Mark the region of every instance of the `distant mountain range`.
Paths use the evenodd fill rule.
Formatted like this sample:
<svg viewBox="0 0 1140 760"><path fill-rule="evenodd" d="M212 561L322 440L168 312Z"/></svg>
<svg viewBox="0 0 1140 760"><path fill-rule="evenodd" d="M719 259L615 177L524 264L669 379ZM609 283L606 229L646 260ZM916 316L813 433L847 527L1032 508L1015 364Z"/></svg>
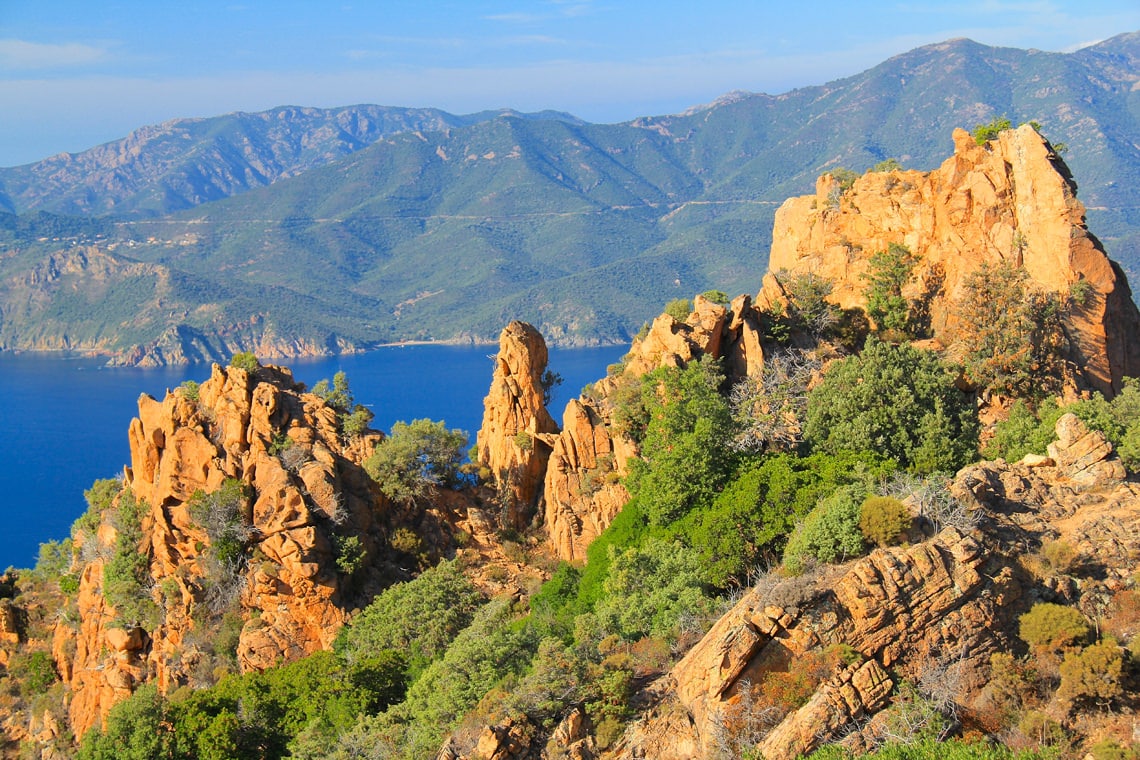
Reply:
<svg viewBox="0 0 1140 760"><path fill-rule="evenodd" d="M774 210L787 196L810 192L819 173L841 167L861 171L891 156L909 168L930 169L950 151L950 132L1004 115L1016 123L1034 119L1054 144L1063 143L1093 230L1130 273L1140 272L1140 208L1134 190L1140 183L1140 34L1132 32L1070 54L987 47L964 39L918 48L853 77L776 96L735 93L682 114L595 126L561 113L521 114L507 110L458 117L436 110L360 106L328 110L299 108L167 122L91 150L0 171L0 257L0 348L74 348L116 353L122 361L162 362L225 357L236 349L293 355L365 348L378 343L418 339L492 339L511 318L532 321L554 343L623 341L669 299L711 289L754 293L766 266Z"/></svg>

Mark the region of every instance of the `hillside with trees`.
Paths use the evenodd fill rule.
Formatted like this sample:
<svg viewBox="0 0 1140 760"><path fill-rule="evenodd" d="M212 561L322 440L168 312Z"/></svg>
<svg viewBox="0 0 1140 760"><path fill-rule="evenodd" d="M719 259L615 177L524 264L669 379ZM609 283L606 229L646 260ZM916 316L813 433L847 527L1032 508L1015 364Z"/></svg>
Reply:
<svg viewBox="0 0 1140 760"><path fill-rule="evenodd" d="M266 133L275 111L145 130L127 142L140 148L140 164L120 164L116 144L77 155L62 176L55 160L0 171L12 215L0 218L0 349L89 349L130 365L225 360L237 350L282 357L344 352L402 340L493 341L503 323L524 318L559 345L627 342L658 304L713 288L729 292L751 292L767 264L774 211L787 195L807 192L822 171L851 177L882 164L929 171L946 155L951 130L998 118L1037 123L1069 163L1099 237L1127 272L1136 272L1136 217L1130 190L1140 172L1135 136L1136 33L1067 54L993 48L959 39L914 50L847 79L774 96L759 94L723 101L693 112L610 125L585 124L564 115L485 114L465 119L408 111L296 111L293 131ZM169 132L186 132L194 160L171 152ZM308 152L299 149L307 130L336 138ZM245 140L270 152L253 156L236 149ZM138 179L108 187L115 172ZM223 178L208 186L196 186L199 177ZM67 193L47 180L64 176Z"/></svg>

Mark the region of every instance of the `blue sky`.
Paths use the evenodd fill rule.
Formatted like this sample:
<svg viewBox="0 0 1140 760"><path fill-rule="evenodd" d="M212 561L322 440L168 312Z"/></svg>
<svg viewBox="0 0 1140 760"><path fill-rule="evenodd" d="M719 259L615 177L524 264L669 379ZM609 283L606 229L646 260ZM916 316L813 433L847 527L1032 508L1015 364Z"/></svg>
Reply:
<svg viewBox="0 0 1140 760"><path fill-rule="evenodd" d="M851 75L920 45L963 36L991 45L1066 51L1124 32L1140 30L1140 3L1136 0L985 0L878 2L815 0L810 2L629 0L433 1L311 2L140 2L105 0L0 0L0 167L25 163L62 151L77 151L123 136L136 127L178 117L209 116L237 110L256 111L279 105L339 106L360 103L438 107L458 113L501 107L565 110L592 121L624 121L641 115L673 113L736 89L775 94Z"/></svg>

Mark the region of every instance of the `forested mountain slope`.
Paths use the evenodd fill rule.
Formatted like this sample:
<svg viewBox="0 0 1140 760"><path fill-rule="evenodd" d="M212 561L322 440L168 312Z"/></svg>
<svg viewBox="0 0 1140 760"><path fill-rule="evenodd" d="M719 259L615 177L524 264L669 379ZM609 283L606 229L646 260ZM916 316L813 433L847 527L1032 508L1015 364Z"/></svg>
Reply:
<svg viewBox="0 0 1140 760"><path fill-rule="evenodd" d="M165 216L65 223L45 215L8 218L2 258L0 348L79 348L114 353L119 361L156 363L223 357L240 348L287 356L364 348L382 342L412 339L491 340L505 320L524 317L557 343L623 341L667 299L714 287L731 292L750 289L766 265L774 209L786 195L809 191L818 173L846 169L860 172L890 157L909 168L930 169L949 148L949 132L1005 115L1015 124L1032 119L1063 152L1089 211L1090 227L1127 271L1136 271L1139 218L1130 189L1140 177L1138 34L1127 34L1071 54L986 47L964 39L919 48L850 78L785 94L733 97L683 115L646 118L617 125L588 125L568 118L526 119L509 114L463 126L389 134L339 160L295 175L308 154L294 149L295 163L272 184ZM181 206L270 180L236 158L221 174L263 179L217 182L213 191L181 193ZM142 208L157 191L150 186L123 207ZM237 155L202 137L205 153ZM72 211L73 206L44 204L41 210ZM345 151L363 140L338 142Z"/></svg>

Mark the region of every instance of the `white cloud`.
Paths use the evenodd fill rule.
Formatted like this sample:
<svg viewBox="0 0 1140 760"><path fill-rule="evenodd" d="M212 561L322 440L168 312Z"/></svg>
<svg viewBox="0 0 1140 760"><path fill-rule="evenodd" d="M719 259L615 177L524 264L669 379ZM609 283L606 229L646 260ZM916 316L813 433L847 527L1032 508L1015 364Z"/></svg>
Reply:
<svg viewBox="0 0 1140 760"><path fill-rule="evenodd" d="M0 39L0 69L40 69L63 68L86 65L104 60L109 56L105 48L79 43L66 43L62 44L40 43L17 39Z"/></svg>

